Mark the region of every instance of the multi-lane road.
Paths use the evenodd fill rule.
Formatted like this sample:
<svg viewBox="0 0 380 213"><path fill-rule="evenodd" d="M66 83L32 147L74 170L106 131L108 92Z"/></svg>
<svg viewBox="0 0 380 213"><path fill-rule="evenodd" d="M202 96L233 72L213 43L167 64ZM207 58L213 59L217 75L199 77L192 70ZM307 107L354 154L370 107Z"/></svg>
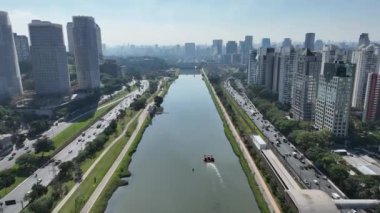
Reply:
<svg viewBox="0 0 380 213"><path fill-rule="evenodd" d="M118 102L124 98L120 98L109 103L103 105L95 109L90 109L89 111L82 113L67 121L58 122L60 121L55 121L53 126L48 130L40 135L45 136L51 139L60 133L67 128L72 124L86 115L94 112L94 110L98 110L109 106ZM15 149L1 160L0 161L0 171L12 168L15 164L17 158L26 153L34 152L33 148L33 144L35 143L37 139L30 140L26 139L24 142L24 147L19 149ZM113 96L117 94L125 89L125 86L120 90L115 92L111 95L104 95L99 102L99 104L104 102L108 100ZM132 86L137 82L133 79L129 84L129 86Z"/></svg>
<svg viewBox="0 0 380 213"><path fill-rule="evenodd" d="M311 161L310 161L292 144L268 121L263 116L256 108L252 102L248 98L244 92L240 94L229 84L232 79L228 79L224 84L225 88L260 130L266 138L268 145L278 157L279 159L302 185L310 189L319 189L331 196L333 192L339 194L343 199L345 196L327 177L317 170ZM239 85L240 83L238 81L237 85Z"/></svg>
<svg viewBox="0 0 380 213"><path fill-rule="evenodd" d="M119 110L126 109L134 100L138 96L143 94L149 88L149 82L142 79L140 88L130 93L118 104L111 110L86 130L52 158L51 163L40 168L36 171L13 190L0 200L0 203L4 203L7 200L16 200L16 205L14 205L3 207L3 212L6 213L20 212L27 202L24 199L25 195L31 190L32 186L38 182L46 187L59 172L58 167L59 163L69 161L76 157L80 151L84 149L87 143L92 142L96 137L99 134L109 125L112 120L116 119L119 114ZM1 208L0 204L0 212L2 212Z"/></svg>

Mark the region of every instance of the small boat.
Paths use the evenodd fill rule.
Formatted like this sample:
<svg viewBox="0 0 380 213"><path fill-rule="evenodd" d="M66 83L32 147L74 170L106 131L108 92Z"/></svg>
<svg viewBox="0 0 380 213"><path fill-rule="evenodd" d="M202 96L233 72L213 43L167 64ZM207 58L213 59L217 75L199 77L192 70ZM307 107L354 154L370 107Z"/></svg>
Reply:
<svg viewBox="0 0 380 213"><path fill-rule="evenodd" d="M215 162L215 160L213 156L211 155L204 155L203 160L205 163L211 163Z"/></svg>

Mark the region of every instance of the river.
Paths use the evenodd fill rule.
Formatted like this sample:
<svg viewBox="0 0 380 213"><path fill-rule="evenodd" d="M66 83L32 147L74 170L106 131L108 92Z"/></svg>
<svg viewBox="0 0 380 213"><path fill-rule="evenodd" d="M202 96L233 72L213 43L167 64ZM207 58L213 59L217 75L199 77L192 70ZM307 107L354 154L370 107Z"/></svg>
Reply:
<svg viewBox="0 0 380 213"><path fill-rule="evenodd" d="M164 114L158 115L152 120L152 124L146 130L130 165L131 176L128 186L119 187L108 202L106 212L119 213L123 212L132 213L147 213L151 212L164 213L228 213L259 212L254 196L249 186L245 175L225 135L222 122L201 75L180 75L178 79L172 84L163 102ZM216 161L213 165L204 163L202 159L204 154L212 154Z"/></svg>

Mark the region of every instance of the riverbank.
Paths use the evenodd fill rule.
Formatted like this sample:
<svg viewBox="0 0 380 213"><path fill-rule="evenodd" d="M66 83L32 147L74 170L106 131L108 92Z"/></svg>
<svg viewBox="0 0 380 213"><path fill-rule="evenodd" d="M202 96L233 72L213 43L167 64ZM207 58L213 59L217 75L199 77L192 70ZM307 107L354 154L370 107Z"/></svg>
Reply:
<svg viewBox="0 0 380 213"><path fill-rule="evenodd" d="M219 114L223 122L225 133L234 151L237 156L245 174L252 191L255 196L256 201L262 213L263 212L281 212L276 202L265 183L263 178L246 149L245 146L232 123L221 102L215 92L205 72L203 70L202 74L204 80L216 107ZM250 165L246 162L250 159ZM271 210L270 211L268 204L270 203ZM258 184L258 183L260 183L260 188ZM265 193L265 196L262 194ZM245 151L243 155L243 151Z"/></svg>
<svg viewBox="0 0 380 213"><path fill-rule="evenodd" d="M143 135L146 128L150 125L151 121L148 111L154 99L153 96L162 96L166 94L171 84L175 79L167 79L161 82L162 84L159 90L154 95L149 98L149 102L140 116L138 120L138 125L136 129L133 133L129 140L133 140L132 142L128 141L123 150L119 154L117 159L94 191L91 196L83 207L81 212L104 212L107 206L108 201L114 192L119 186L123 185L127 185L129 183L122 178L130 177L131 173L128 169L130 162L131 162L133 153L135 152L140 141Z"/></svg>

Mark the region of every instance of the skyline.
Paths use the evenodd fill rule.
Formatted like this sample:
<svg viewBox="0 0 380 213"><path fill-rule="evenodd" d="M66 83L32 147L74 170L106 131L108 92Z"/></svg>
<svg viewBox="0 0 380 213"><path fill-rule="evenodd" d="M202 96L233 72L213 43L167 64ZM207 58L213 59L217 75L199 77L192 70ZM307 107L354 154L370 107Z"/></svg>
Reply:
<svg viewBox="0 0 380 213"><path fill-rule="evenodd" d="M376 8L380 8L380 1L372 0L337 0L333 2L326 0L315 1L295 0L251 0L226 1L222 4L217 0L200 1L170 0L166 1L152 0L139 1L135 0L124 1L120 0L107 1L107 6L96 0L89 6L87 0L58 2L53 2L45 0L38 0L30 4L23 0L17 0L3 3L2 10L8 11L14 32L30 36L26 26L34 19L61 24L65 32L67 22L72 21L72 16L80 15L93 16L102 30L103 42L110 46L126 44L147 45L159 44L166 45L184 44L186 42L194 42L198 44L210 44L213 39L234 40L243 40L245 35L253 35L254 44L260 43L263 37L269 37L274 42L281 42L286 36L297 42L304 41L305 32L316 32L316 39L336 41L357 41L361 33L368 33L372 42L380 39L380 20L372 17L377 17ZM66 47L67 45L67 36L64 32Z"/></svg>

